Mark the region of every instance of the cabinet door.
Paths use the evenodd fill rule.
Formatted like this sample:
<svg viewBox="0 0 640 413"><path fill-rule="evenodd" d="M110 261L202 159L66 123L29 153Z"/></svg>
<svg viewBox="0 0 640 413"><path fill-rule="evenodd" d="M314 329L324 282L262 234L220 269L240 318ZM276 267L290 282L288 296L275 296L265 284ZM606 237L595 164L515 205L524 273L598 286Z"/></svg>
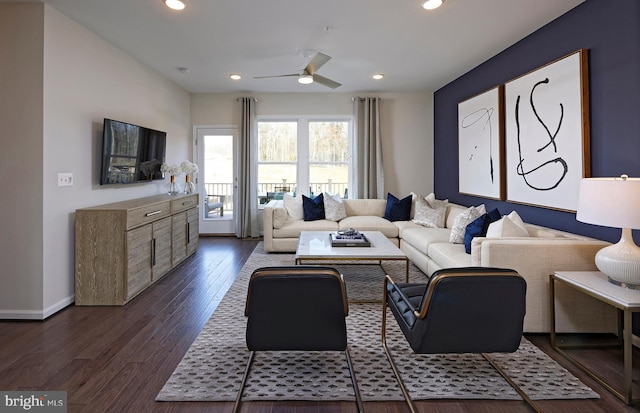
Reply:
<svg viewBox="0 0 640 413"><path fill-rule="evenodd" d="M172 217L172 265L174 266L186 258L187 229L187 211L175 214Z"/></svg>
<svg viewBox="0 0 640 413"><path fill-rule="evenodd" d="M170 270L172 266L172 253L171 249L172 243L171 233L172 229L172 222L170 216L153 223L152 254L152 259L151 263L152 267L152 281L155 281Z"/></svg>
<svg viewBox="0 0 640 413"><path fill-rule="evenodd" d="M199 210L197 207L187 210L187 217L188 223L187 227L188 231L187 244L186 246L187 250L186 254L189 256L194 253L197 249L199 240Z"/></svg>
<svg viewBox="0 0 640 413"><path fill-rule="evenodd" d="M125 298L127 300L131 298L151 284L151 251L152 229L152 223L144 226L131 230L127 231L127 274Z"/></svg>

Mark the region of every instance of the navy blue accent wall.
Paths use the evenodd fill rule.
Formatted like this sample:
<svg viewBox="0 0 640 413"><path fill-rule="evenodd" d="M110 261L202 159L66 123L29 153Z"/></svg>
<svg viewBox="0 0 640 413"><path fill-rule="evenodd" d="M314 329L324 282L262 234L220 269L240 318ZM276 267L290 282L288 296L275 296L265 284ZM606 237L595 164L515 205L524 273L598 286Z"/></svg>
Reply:
<svg viewBox="0 0 640 413"><path fill-rule="evenodd" d="M435 194L440 198L465 205L485 204L488 211L497 207L503 214L515 210L528 222L615 242L620 238L620 230L580 223L574 218L576 214L458 194L457 106L460 102L582 48L588 49L589 57L591 143L591 177L618 176L623 173L640 178L640 0L587 0L580 5L434 93ZM639 231L635 231L636 243L640 238Z"/></svg>

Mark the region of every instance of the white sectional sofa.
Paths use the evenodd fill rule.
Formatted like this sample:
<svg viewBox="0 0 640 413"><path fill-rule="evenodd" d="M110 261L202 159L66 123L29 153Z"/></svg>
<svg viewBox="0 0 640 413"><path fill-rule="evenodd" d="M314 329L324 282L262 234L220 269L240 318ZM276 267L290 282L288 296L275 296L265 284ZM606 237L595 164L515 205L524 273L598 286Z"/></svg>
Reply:
<svg viewBox="0 0 640 413"><path fill-rule="evenodd" d="M457 216L469 207L447 203L444 228L431 228L408 221L389 221L384 218L386 201L379 199L345 199L344 204L347 217L336 222L328 220L305 221L300 219L291 219L282 201L271 201L264 207L264 249L268 252L295 252L300 231L307 230L334 230L350 228L381 231L405 253L415 265L428 276L441 268L477 266L511 268L520 273L527 282L527 310L523 329L529 333L546 333L550 331L550 300L549 275L557 271L589 271L596 270L594 259L596 252L609 243L591 238L540 226L524 223L529 236L492 238L478 237L472 239L470 255L466 253L464 244L449 242L451 231ZM614 308L559 284L556 289L556 328L558 332L617 332L617 315Z"/></svg>

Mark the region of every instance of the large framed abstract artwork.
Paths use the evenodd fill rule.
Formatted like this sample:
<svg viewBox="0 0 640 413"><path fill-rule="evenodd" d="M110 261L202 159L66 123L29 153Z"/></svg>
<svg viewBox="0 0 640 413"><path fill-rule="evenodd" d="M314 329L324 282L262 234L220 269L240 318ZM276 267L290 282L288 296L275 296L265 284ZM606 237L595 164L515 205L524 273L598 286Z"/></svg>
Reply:
<svg viewBox="0 0 640 413"><path fill-rule="evenodd" d="M505 105L507 201L573 212L577 210L579 183L582 178L590 176L589 117L588 94L587 49L581 49L513 80L505 83Z"/></svg>
<svg viewBox="0 0 640 413"><path fill-rule="evenodd" d="M503 86L498 86L459 103L458 108L458 150L459 154L458 165L459 174L458 179L460 193L500 200L504 200L504 181L503 177L504 161L504 136L502 103L503 99Z"/></svg>

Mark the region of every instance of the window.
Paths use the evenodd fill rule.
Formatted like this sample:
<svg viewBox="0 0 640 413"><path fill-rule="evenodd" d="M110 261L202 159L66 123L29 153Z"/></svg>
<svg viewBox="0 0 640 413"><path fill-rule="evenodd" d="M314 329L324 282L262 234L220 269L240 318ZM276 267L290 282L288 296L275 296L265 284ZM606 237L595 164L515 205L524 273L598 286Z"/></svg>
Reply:
<svg viewBox="0 0 640 413"><path fill-rule="evenodd" d="M281 199L285 193L295 194L302 193L311 196L324 192L344 196L348 194L348 189L351 154L350 136L351 120L347 118L324 118L320 119L296 118L279 120L258 119L258 195L259 203L263 204L273 199Z"/></svg>

